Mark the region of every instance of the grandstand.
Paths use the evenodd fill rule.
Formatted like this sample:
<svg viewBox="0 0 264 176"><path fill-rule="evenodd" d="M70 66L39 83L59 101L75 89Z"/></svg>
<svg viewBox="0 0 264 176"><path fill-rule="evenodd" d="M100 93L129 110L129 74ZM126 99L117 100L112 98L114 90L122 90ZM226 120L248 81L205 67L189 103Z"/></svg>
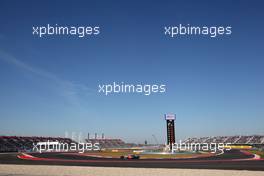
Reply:
<svg viewBox="0 0 264 176"><path fill-rule="evenodd" d="M0 152L13 152L24 151L28 151L32 150L33 144L33 143L42 142L48 141L53 142L57 141L61 143L69 143L67 144L74 142L74 141L68 138L54 137L38 137L34 136L30 137L20 136L0 136Z"/></svg>
<svg viewBox="0 0 264 176"><path fill-rule="evenodd" d="M209 137L193 138L189 138L185 140L184 139L184 143L225 143L238 144L242 144L259 145L264 145L264 135L255 135L245 136L238 135L234 136L223 136Z"/></svg>
<svg viewBox="0 0 264 176"><path fill-rule="evenodd" d="M27 151L31 151L34 143L49 141L51 142L68 143L68 144L72 143L76 143L76 142L69 138L53 137L42 137L32 136L28 137L24 136L0 136L0 152L14 152ZM264 147L264 135L253 135L245 136L237 135L235 136L218 136L208 137L192 138L188 138L182 142L187 143L228 143L238 145L252 145ZM126 143L121 139L99 138L88 139L90 138L84 140L87 142L94 143L98 143L100 144L100 148L106 148L104 149L113 148L123 148L140 147L145 146L142 144Z"/></svg>

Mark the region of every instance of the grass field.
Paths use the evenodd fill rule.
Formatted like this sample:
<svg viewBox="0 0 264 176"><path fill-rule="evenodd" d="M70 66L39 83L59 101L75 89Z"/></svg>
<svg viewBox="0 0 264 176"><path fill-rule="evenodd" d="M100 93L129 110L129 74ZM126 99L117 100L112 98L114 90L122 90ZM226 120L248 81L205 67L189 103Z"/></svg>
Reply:
<svg viewBox="0 0 264 176"><path fill-rule="evenodd" d="M253 153L251 154L256 154L260 156L262 158L264 158L264 151L254 150L250 150L249 152Z"/></svg>

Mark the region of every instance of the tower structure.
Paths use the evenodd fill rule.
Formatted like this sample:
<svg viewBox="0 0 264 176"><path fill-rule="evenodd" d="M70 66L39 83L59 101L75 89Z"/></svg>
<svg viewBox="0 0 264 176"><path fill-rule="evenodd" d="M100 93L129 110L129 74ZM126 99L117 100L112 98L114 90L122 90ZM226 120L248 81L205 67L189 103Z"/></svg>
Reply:
<svg viewBox="0 0 264 176"><path fill-rule="evenodd" d="M175 142L175 122L174 122L176 119L176 115L174 114L165 114L164 116L166 121L167 129L167 146L168 144L171 151L172 147L172 146Z"/></svg>

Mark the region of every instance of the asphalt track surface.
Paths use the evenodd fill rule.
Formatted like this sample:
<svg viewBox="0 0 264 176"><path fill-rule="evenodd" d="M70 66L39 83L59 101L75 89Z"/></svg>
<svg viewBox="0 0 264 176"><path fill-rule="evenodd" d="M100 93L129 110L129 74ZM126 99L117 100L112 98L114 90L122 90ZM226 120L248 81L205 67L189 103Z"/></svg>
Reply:
<svg viewBox="0 0 264 176"><path fill-rule="evenodd" d="M221 155L202 158L180 159L154 159L124 160L113 158L103 158L93 157L76 154L54 153L40 153L30 154L34 158L26 157L18 158L18 153L0 154L0 164L12 164L35 165L55 165L78 166L85 166L108 167L127 167L150 168L177 168L200 169L217 169L240 170L255 170L264 171L264 159L254 159L254 155L249 154L242 152L238 150L232 150L225 153Z"/></svg>

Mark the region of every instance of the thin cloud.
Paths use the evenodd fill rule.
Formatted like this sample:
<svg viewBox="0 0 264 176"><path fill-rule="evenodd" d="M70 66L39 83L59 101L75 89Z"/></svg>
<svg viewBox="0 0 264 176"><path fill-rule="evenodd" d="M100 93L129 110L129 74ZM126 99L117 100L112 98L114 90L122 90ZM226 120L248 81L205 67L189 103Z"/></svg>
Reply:
<svg viewBox="0 0 264 176"><path fill-rule="evenodd" d="M34 67L18 59L13 56L6 53L0 50L0 59L19 68L38 76L45 78L51 81L61 88L59 89L60 93L72 103L75 104L79 104L80 102L80 97L81 97L92 94L95 90L89 88L85 85L76 83L66 80L60 78L56 75L43 69L36 67Z"/></svg>

